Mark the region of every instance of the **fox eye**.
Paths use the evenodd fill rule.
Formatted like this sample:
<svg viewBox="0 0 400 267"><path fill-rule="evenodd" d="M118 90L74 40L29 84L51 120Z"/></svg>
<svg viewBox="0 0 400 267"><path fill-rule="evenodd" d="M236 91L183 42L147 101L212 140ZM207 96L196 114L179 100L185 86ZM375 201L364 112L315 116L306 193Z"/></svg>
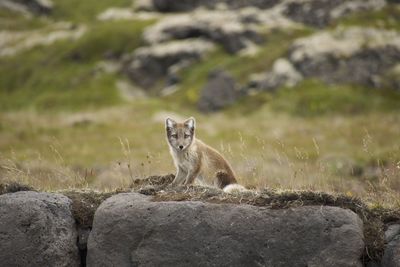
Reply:
<svg viewBox="0 0 400 267"><path fill-rule="evenodd" d="M176 134L172 134L171 137L173 138L177 138L179 136Z"/></svg>
<svg viewBox="0 0 400 267"><path fill-rule="evenodd" d="M185 139L190 137L190 135L188 134L184 134L184 137Z"/></svg>

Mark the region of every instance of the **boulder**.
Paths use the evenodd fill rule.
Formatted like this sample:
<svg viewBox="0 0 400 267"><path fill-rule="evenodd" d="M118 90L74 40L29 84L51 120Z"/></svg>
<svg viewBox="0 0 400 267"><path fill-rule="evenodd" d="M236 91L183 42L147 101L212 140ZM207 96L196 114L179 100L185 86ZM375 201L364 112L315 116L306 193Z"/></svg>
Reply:
<svg viewBox="0 0 400 267"><path fill-rule="evenodd" d="M364 248L362 223L359 217L351 211L336 207L320 206L309 206L285 209L272 209L247 205L217 204L198 202L153 202L151 197L133 193L117 194L103 202L96 212L92 231L89 236L87 266L295 266L362 266L360 259Z"/></svg>
<svg viewBox="0 0 400 267"><path fill-rule="evenodd" d="M389 243L397 236L400 235L400 224L392 224L394 225L389 225L387 230L385 232L385 240L388 244Z"/></svg>
<svg viewBox="0 0 400 267"><path fill-rule="evenodd" d="M315 27L322 28L328 26L332 21L351 13L358 11L369 10L378 10L385 6L386 4L385 0L354 0L350 1L346 0L304 0L300 1L296 0L287 0L282 3L283 6L282 11L284 15L295 21Z"/></svg>
<svg viewBox="0 0 400 267"><path fill-rule="evenodd" d="M222 11L213 11L199 10L194 12L170 16L164 18L154 25L147 28L144 34L144 40L150 44L155 44L176 39L183 39L201 37L215 42L221 45L228 53L236 53L254 43L260 43L264 40L260 35L252 22L246 23L243 18L248 16L248 14L228 10Z"/></svg>
<svg viewBox="0 0 400 267"><path fill-rule="evenodd" d="M235 102L238 96L238 92L237 88L236 83L231 75L224 71L220 70L215 70L209 73L208 81L201 92L199 100L198 105L199 110L205 112L210 112L219 110Z"/></svg>
<svg viewBox="0 0 400 267"><path fill-rule="evenodd" d="M174 77L179 69L187 66L192 63L201 59L205 53L212 50L214 46L211 42L199 39L188 39L190 40L173 41L140 48L136 50L132 55L127 56L124 60L123 72L134 82L143 88L147 89L155 85L159 79L167 77Z"/></svg>
<svg viewBox="0 0 400 267"><path fill-rule="evenodd" d="M246 90L251 91L251 90L260 91L272 91L282 86L291 87L295 85L303 79L302 75L298 72L288 60L283 58L281 58L275 61L271 71L266 73L252 75Z"/></svg>
<svg viewBox="0 0 400 267"><path fill-rule="evenodd" d="M32 13L36 15L46 15L50 14L53 9L53 2L50 0L0 0L0 8L5 8L24 13L28 12Z"/></svg>
<svg viewBox="0 0 400 267"><path fill-rule="evenodd" d="M319 78L328 83L354 83L374 87L381 87L383 82L383 75L400 61L400 35L397 31L382 30L371 28L350 27L345 29L338 29L333 32L325 32L317 33L309 37L302 38L295 41L292 46L289 53L289 60L302 75L306 77L314 77Z"/></svg>
<svg viewBox="0 0 400 267"><path fill-rule="evenodd" d="M71 199L59 194L40 193L29 191L24 192L11 193L0 195L0 261L2 266L80 266L80 258L77 243L77 232L75 228L75 221L70 211Z"/></svg>

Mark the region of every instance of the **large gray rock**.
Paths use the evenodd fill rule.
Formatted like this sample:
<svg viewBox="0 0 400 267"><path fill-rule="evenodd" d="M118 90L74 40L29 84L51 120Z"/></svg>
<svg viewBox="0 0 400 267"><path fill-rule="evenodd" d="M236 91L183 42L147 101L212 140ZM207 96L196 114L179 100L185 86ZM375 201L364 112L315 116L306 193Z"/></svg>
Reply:
<svg viewBox="0 0 400 267"><path fill-rule="evenodd" d="M89 238L87 265L92 266L290 266L362 266L360 259L364 247L362 222L354 212L336 207L311 206L277 210L246 205L216 204L197 202L152 202L150 197L132 193L117 194L103 202L96 212L92 231Z"/></svg>
<svg viewBox="0 0 400 267"><path fill-rule="evenodd" d="M70 210L71 202L69 198L58 194L40 193L29 191L5 194L0 196L0 266L79 266L80 261L78 248L76 244L77 240L77 233L75 227L75 222Z"/></svg>
<svg viewBox="0 0 400 267"><path fill-rule="evenodd" d="M224 71L218 70L213 70L209 75L208 80L201 92L198 104L199 109L204 112L210 112L219 110L235 102L235 101L239 95L235 81L231 75Z"/></svg>
<svg viewBox="0 0 400 267"><path fill-rule="evenodd" d="M175 75L179 69L201 59L203 55L214 48L213 44L207 41L199 39L191 39L187 40L175 41L158 44L152 46L139 48L131 55L126 57L123 69L124 73L133 81L141 87L146 89L156 84L159 79Z"/></svg>

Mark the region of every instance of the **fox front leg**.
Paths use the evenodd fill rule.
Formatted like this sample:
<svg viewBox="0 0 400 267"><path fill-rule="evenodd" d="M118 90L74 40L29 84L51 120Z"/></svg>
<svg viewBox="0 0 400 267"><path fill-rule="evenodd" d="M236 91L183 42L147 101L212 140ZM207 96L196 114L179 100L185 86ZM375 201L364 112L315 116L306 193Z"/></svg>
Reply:
<svg viewBox="0 0 400 267"><path fill-rule="evenodd" d="M187 175L184 182L184 185L188 185L193 184L194 180L196 179L200 172L200 165L197 165L196 168L190 170Z"/></svg>
<svg viewBox="0 0 400 267"><path fill-rule="evenodd" d="M183 184L187 175L188 174L179 167L178 169L177 167L177 172L174 179L172 183L173 186L175 186Z"/></svg>

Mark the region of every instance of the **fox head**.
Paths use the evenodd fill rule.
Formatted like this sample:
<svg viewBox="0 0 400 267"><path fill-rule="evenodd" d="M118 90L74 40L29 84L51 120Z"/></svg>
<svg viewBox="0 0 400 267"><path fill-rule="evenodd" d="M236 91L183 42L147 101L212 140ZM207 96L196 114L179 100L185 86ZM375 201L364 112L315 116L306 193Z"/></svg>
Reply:
<svg viewBox="0 0 400 267"><path fill-rule="evenodd" d="M175 121L169 118L167 118L165 123L166 127L167 139L170 146L177 151L183 151L189 147L192 143L194 139L195 133L195 118L191 117L185 121L181 123Z"/></svg>

